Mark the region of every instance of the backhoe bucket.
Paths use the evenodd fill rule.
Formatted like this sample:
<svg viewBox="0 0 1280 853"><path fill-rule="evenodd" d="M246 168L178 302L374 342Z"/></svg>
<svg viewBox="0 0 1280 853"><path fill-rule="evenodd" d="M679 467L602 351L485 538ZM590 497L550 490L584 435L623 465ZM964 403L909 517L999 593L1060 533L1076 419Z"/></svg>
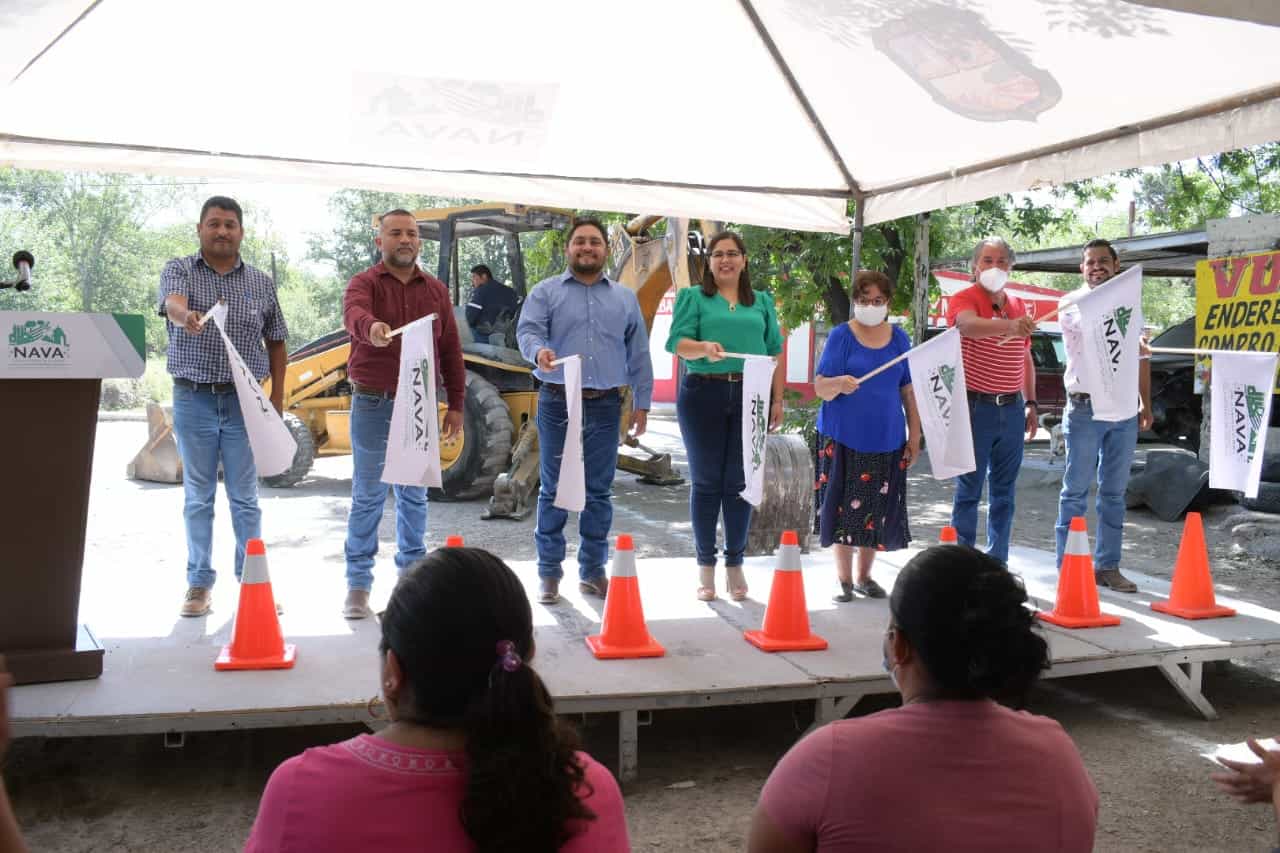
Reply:
<svg viewBox="0 0 1280 853"><path fill-rule="evenodd" d="M126 473L130 479L174 484L182 482L183 476L182 464L173 431L171 411L153 402L147 405L148 440L146 444L127 466Z"/></svg>

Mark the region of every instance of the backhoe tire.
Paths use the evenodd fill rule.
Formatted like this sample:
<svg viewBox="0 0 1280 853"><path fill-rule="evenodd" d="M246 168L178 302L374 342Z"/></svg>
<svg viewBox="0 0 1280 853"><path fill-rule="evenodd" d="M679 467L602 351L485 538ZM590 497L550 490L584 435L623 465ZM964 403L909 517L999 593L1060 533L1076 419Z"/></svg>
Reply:
<svg viewBox="0 0 1280 853"><path fill-rule="evenodd" d="M442 471L442 489L430 489L430 499L446 501L462 501L491 497L495 478L509 467L512 447L512 423L509 409L495 386L470 370L466 374L466 399L464 413L463 448L451 465Z"/></svg>
<svg viewBox="0 0 1280 853"><path fill-rule="evenodd" d="M273 476L259 478L263 485L274 488L291 488L302 480L310 470L314 462L316 450L313 436L305 423L298 417L290 413L284 413L283 420L297 444L297 448L291 466L283 472Z"/></svg>

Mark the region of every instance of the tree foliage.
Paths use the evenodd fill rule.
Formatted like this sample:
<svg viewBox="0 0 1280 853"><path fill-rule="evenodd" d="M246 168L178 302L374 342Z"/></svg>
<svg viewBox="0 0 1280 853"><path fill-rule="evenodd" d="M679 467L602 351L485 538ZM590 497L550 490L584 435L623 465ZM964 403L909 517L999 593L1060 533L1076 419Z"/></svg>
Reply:
<svg viewBox="0 0 1280 853"><path fill-rule="evenodd" d="M331 231L321 235L312 235L308 242L308 260L333 265L338 279L345 283L355 275L380 261L381 256L374 241L376 234L375 218L390 210L401 208L412 212L426 208L454 206L469 203L462 199L450 199L412 194L401 194L355 189L341 189L331 195L328 204L333 224ZM439 248L427 240L423 247L423 263L425 268L434 273Z"/></svg>
<svg viewBox="0 0 1280 853"><path fill-rule="evenodd" d="M851 241L848 235L820 234L744 226L740 229L748 245L752 281L778 295L783 323L792 328L820 313L833 324L849 319L849 280ZM1113 198L1116 188L1107 180L1077 182L1054 191L1049 201L1037 202L1028 197L1016 200L1009 194L932 213L929 231L929 256L935 260L968 256L977 240L995 233L1015 244L1033 243L1048 230L1061 227L1075 218L1075 207L1064 207L1061 203ZM882 270L895 284L893 311L908 309L914 289L915 217L906 217L864 228L861 268ZM931 279L931 298L937 295L936 280Z"/></svg>
<svg viewBox="0 0 1280 853"><path fill-rule="evenodd" d="M1199 227L1209 219L1238 215L1280 212L1280 143L1270 143L1182 162L1172 163L1142 172L1135 196L1145 222L1153 230L1183 230Z"/></svg>

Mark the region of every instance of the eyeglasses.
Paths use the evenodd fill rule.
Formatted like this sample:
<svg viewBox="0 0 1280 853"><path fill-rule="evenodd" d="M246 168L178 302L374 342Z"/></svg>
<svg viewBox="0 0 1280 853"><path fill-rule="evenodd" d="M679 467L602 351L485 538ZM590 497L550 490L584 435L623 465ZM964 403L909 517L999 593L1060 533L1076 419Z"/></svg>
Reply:
<svg viewBox="0 0 1280 853"><path fill-rule="evenodd" d="M863 306L874 306L879 307L887 305L887 300L882 297L877 297L870 299L857 299L855 304Z"/></svg>
<svg viewBox="0 0 1280 853"><path fill-rule="evenodd" d="M713 259L718 260L726 258L731 260L738 259L743 257L743 253L735 250L723 251L716 250L709 255Z"/></svg>

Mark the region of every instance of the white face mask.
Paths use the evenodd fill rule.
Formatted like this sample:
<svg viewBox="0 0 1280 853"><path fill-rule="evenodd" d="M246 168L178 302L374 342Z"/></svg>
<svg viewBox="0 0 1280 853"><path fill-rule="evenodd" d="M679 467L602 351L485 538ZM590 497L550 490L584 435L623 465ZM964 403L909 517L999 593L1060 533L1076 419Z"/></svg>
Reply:
<svg viewBox="0 0 1280 853"><path fill-rule="evenodd" d="M884 322L888 313L888 305L871 305L855 304L853 309L855 318L860 324L868 326L876 326Z"/></svg>
<svg viewBox="0 0 1280 853"><path fill-rule="evenodd" d="M993 267L985 270L980 274L979 279L980 284L987 290L992 293L996 293L1003 289L1008 279L1008 273L1002 269L997 267Z"/></svg>

